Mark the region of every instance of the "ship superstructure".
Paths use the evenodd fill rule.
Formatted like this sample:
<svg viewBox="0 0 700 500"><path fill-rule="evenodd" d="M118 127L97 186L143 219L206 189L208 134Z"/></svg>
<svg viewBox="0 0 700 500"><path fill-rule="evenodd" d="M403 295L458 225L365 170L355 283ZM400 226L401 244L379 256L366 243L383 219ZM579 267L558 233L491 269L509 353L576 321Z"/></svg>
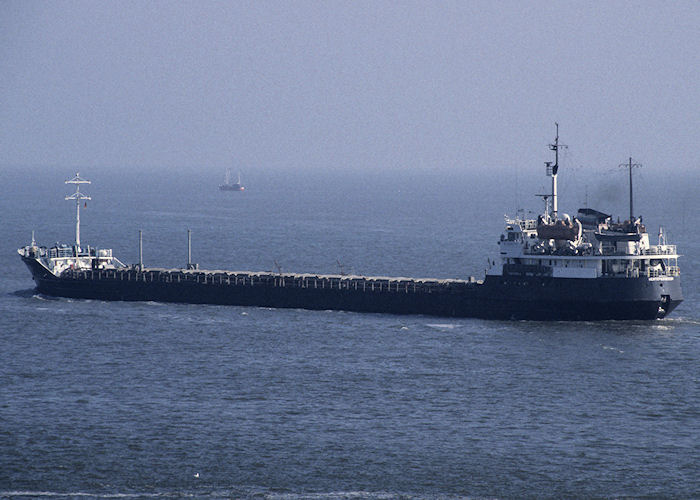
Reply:
<svg viewBox="0 0 700 500"><path fill-rule="evenodd" d="M143 265L141 237L139 233L139 263L128 267L112 256L112 250L80 245L80 202L90 198L80 192L80 185L88 183L78 175L66 183L76 184L76 192L65 199L76 200L76 236L74 245L59 245L49 248L37 246L33 234L31 244L18 250L24 263L29 267L39 292L50 295L107 300L140 300L315 309L404 314L418 314L495 319L566 320L653 319L666 316L683 300L676 247L667 243L661 229L657 244L652 244L640 217L633 216L631 173L634 164L630 161L630 218L622 222L614 222L609 214L587 208L580 209L574 218L559 212L557 186L560 144L557 124L556 139L549 147L555 154L555 161L546 163L546 172L552 181L552 192L540 195L544 201L544 212L535 218L506 218L506 226L499 242L499 257L491 262L484 279L418 279L414 278L262 272L202 270L191 262L190 234L188 230L188 262L184 269L147 268Z"/></svg>
<svg viewBox="0 0 700 500"><path fill-rule="evenodd" d="M59 278L66 270L85 270L90 269L101 270L122 268L127 267L111 254L113 249L99 248L81 244L80 233L80 212L81 204L91 199L91 197L80 191L80 186L91 182L80 177L78 172L74 177L64 183L76 185L76 191L72 195L66 196L64 200L75 200L76 206L75 242L71 245L58 243L52 247L37 246L33 233L31 244L18 250L24 261L30 268L36 281L38 275L44 279Z"/></svg>
<svg viewBox="0 0 700 500"><path fill-rule="evenodd" d="M659 288L659 317L664 316L682 300L680 289L680 271L676 246L666 243L663 228L659 229L658 242L653 245L641 218L634 215L633 206L632 169L637 166L630 157L628 165L630 182L630 217L622 222L613 222L611 215L589 208L580 208L575 218L558 212L557 180L559 165L559 142L558 123L555 142L548 147L555 153L555 162L545 162L547 176L552 178L552 193L537 195L544 199L545 211L535 219L505 217L505 230L499 241L500 252L498 265L494 262L487 271L487 275L508 282L533 284L521 279L538 278L564 280L571 285L571 291L580 288L582 293L597 294L596 290L617 289L623 297L632 283L643 283L644 288ZM583 286L590 279L591 287ZM588 298L581 295L580 300L584 301Z"/></svg>

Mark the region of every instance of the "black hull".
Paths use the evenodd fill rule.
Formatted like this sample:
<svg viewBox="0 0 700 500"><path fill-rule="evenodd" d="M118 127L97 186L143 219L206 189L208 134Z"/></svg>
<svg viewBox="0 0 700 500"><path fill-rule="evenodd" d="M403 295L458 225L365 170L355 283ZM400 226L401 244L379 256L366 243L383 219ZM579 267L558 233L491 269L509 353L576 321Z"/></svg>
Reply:
<svg viewBox="0 0 700 500"><path fill-rule="evenodd" d="M679 278L666 281L651 281L647 278L568 279L545 277L507 278L488 276L484 283L463 282L424 289L399 286L375 290L352 288L350 283L336 288L303 286L291 279L261 284L217 282L217 275L201 273L202 279L192 280L192 274L176 271L164 272L152 270L127 270L108 273L84 272L58 278L54 277L37 260L24 258L31 271L39 292L47 295L113 301L148 301L330 310L400 314L417 314L450 317L468 317L488 319L563 320L650 320L668 315L682 300Z"/></svg>

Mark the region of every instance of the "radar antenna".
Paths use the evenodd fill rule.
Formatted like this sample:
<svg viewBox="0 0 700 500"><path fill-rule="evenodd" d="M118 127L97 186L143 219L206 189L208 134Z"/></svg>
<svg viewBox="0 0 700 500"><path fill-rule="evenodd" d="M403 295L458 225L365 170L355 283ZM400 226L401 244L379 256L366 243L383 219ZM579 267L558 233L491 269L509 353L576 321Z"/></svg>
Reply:
<svg viewBox="0 0 700 500"><path fill-rule="evenodd" d="M80 177L79 173L77 173L73 179L65 181L66 184L76 184L76 192L72 195L65 197L65 200L76 200L76 237L75 239L76 247L80 248L80 207L81 201L91 200L91 197L80 192L80 184L90 184L91 182Z"/></svg>

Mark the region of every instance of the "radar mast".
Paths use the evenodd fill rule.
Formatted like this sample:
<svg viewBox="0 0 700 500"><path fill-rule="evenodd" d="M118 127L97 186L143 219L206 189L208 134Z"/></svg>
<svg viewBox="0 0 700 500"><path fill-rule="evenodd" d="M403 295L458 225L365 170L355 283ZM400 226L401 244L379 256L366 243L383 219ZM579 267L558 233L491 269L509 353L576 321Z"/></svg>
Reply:
<svg viewBox="0 0 700 500"><path fill-rule="evenodd" d="M552 217L555 221L557 219L558 205L557 182L557 175L559 166L558 161L558 157L559 149L569 147L565 145L559 144L559 126L557 122L555 122L556 130L556 135L554 144L549 144L549 149L555 152L555 160L553 165L552 162L545 162L546 168L546 175L551 176L552 178L552 191L551 195L552 209Z"/></svg>
<svg viewBox="0 0 700 500"><path fill-rule="evenodd" d="M642 167L641 163L633 163L632 157L629 157L629 162L620 164L619 167L625 168L629 168L629 209L630 213L629 220L630 224L634 224L635 219L633 213L633 190L632 169Z"/></svg>

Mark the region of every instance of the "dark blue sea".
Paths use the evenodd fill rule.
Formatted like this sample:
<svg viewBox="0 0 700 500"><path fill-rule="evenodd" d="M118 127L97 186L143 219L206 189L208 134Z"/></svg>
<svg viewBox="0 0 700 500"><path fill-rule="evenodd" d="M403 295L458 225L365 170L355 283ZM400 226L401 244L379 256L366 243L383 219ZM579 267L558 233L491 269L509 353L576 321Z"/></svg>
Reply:
<svg viewBox="0 0 700 500"><path fill-rule="evenodd" d="M62 183L75 173L69 168L6 168L0 201L3 235L0 250L0 498L241 498L298 499L662 497L700 498L700 250L698 174L684 174L673 179L648 173L639 182L636 203L654 240L660 223L679 250L685 302L667 319L648 322L513 322L241 307L57 299L38 295L15 249L29 243L33 229L40 245L74 241L74 205L63 199L73 188ZM82 243L111 248L125 264L138 262L138 229L143 230L145 266L182 267L187 260L187 228L193 231L193 260L208 269L335 273L340 271L387 276L482 278L487 258L495 254L505 212L513 213L519 203L535 211L542 169L533 169L533 190L523 179L482 174L243 172L244 193L218 192L223 172L109 170L87 168L80 173L94 183L82 189L93 197L81 212ZM585 199L595 208L624 216L627 203L623 174L607 183L597 199L594 185L563 185L561 207L573 214Z"/></svg>

